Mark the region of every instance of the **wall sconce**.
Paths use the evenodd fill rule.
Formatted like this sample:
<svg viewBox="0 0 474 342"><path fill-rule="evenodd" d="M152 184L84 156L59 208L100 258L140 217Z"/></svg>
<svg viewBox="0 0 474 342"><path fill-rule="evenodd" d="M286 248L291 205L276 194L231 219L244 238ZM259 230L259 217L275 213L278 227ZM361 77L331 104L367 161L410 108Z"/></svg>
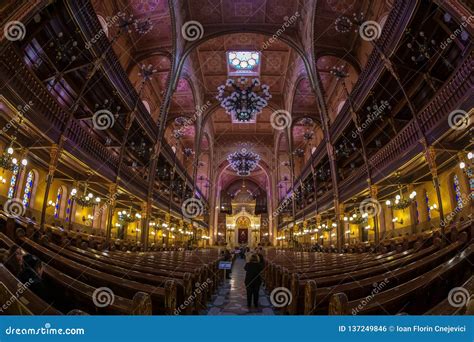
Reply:
<svg viewBox="0 0 474 342"><path fill-rule="evenodd" d="M400 218L396 217L392 219L392 222L396 224L396 223L401 224L403 224L404 220L403 222L403 219L398 219Z"/></svg>
<svg viewBox="0 0 474 342"><path fill-rule="evenodd" d="M436 203L433 203L435 204L429 206L430 211L437 210L435 211L439 211L439 209Z"/></svg>

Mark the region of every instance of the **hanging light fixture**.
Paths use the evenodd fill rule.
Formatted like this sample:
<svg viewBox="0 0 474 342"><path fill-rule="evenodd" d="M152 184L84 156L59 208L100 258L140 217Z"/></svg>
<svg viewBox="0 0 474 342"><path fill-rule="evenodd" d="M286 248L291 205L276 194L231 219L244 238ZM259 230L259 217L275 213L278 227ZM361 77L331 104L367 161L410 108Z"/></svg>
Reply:
<svg viewBox="0 0 474 342"><path fill-rule="evenodd" d="M261 85L260 81L257 77L250 81L246 78L242 77L236 81L232 79L228 79L225 84L218 87L218 94L216 97L228 114L232 116L233 120L241 122L248 122L254 119L256 115L260 113L268 104L268 100L272 97L269 91L269 86L265 84Z"/></svg>
<svg viewBox="0 0 474 342"><path fill-rule="evenodd" d="M410 205L414 200L416 196L416 191L412 191L410 194L408 199L404 198L402 193L402 189L400 187L400 194L397 194L394 201L388 200L384 203L388 206L391 207L396 210L402 210L410 206Z"/></svg>
<svg viewBox="0 0 474 342"><path fill-rule="evenodd" d="M261 158L258 154L252 152L245 148L243 148L235 152L228 155L227 159L232 169L237 172L238 176L248 176L251 172L255 170Z"/></svg>
<svg viewBox="0 0 474 342"><path fill-rule="evenodd" d="M96 204L100 203L101 198L96 196L94 200L94 196L90 191L88 194L88 185L86 182L84 185L84 190L81 197L78 194L77 188L73 188L71 191L71 198L82 207L91 207L95 205Z"/></svg>
<svg viewBox="0 0 474 342"><path fill-rule="evenodd" d="M131 208L127 211L128 210L119 211L118 214L118 219L121 224L126 224L131 223L137 221L141 219L141 214L132 212L132 208L130 207Z"/></svg>

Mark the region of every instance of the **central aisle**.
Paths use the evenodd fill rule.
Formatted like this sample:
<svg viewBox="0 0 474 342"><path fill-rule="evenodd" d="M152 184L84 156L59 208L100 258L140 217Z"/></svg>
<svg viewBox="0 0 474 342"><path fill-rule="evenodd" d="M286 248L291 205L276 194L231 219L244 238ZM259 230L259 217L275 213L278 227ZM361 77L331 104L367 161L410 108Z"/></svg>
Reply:
<svg viewBox="0 0 474 342"><path fill-rule="evenodd" d="M245 264L245 260L237 258L234 263L231 275L232 278L228 280L219 288L217 296L214 296L212 301L209 306L208 315L275 315L268 296L262 286L260 289L259 306L258 310L253 307L249 310L247 307L246 298L246 292L244 282L245 276L245 272L244 268Z"/></svg>

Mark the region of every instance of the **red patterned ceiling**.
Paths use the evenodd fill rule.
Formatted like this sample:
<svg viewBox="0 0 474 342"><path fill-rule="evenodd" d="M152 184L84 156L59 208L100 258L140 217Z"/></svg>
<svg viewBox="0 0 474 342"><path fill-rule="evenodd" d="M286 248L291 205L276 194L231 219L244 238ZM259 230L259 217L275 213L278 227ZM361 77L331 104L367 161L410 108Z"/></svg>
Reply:
<svg viewBox="0 0 474 342"><path fill-rule="evenodd" d="M297 11L298 1L278 0L194 0L188 2L190 16L195 20L197 20L203 24L232 23L262 23L279 24L285 21L285 17L293 15Z"/></svg>

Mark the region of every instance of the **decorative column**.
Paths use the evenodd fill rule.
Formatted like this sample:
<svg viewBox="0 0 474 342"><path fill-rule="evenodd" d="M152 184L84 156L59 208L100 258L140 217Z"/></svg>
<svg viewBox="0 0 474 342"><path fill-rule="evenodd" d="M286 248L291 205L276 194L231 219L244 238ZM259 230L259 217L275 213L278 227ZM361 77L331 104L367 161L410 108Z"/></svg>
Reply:
<svg viewBox="0 0 474 342"><path fill-rule="evenodd" d="M50 151L50 161L48 169L48 174L47 174L45 191L41 215L40 226L43 230L44 227L46 212L50 189L58 163L61 154L62 148L61 150L58 144L52 144Z"/></svg>
<svg viewBox="0 0 474 342"><path fill-rule="evenodd" d="M375 185L371 185L369 191L370 189L370 195L373 202L374 207L375 207L373 216L374 226L374 241L376 246L378 246L380 242L379 225L379 220L378 209L382 207L381 206L378 201L378 187Z"/></svg>
<svg viewBox="0 0 474 342"><path fill-rule="evenodd" d="M149 233L149 223L151 212L151 202L149 201L143 201L141 205L141 235L142 251L146 251L148 247Z"/></svg>
<svg viewBox="0 0 474 342"><path fill-rule="evenodd" d="M344 203L340 203L338 207L338 210L336 214L340 223L337 228L338 239L339 241L339 235L342 235L343 237L343 243L341 248L342 249L337 251L341 252L345 242L345 232L346 226L344 222L344 217L345 205ZM349 241L347 242L350 242L350 238Z"/></svg>
<svg viewBox="0 0 474 342"><path fill-rule="evenodd" d="M73 219L75 215L76 203L76 202L72 197L71 199L69 217L69 222L68 229L70 230L72 227ZM78 181L74 181L72 187L74 188L72 189L77 189L79 185ZM68 195L71 196L71 194Z"/></svg>
<svg viewBox="0 0 474 342"><path fill-rule="evenodd" d="M151 159L148 177L147 202L145 217L144 222L142 229L142 232L147 231L146 238L142 233L142 241L145 249L149 248L148 247L149 231L149 227L150 221L152 214L152 206L154 194L154 190L156 178L156 172L159 153L159 147L157 142L154 146L153 155L152 153Z"/></svg>
<svg viewBox="0 0 474 342"><path fill-rule="evenodd" d="M412 226L412 234L416 234L417 232L417 215L416 200L416 196L411 202L409 207L410 213L410 219ZM407 187L407 189L408 193L412 193L414 190L414 186L413 184L409 184Z"/></svg>
<svg viewBox="0 0 474 342"><path fill-rule="evenodd" d="M318 230L318 233L316 235L317 243L321 245L321 246L323 245L323 241L320 240L320 236L323 236L323 234L324 233L320 232L321 220L321 214L317 214L316 217L316 226Z"/></svg>
<svg viewBox="0 0 474 342"><path fill-rule="evenodd" d="M440 186L439 181L437 168L436 161L436 152L433 146L428 146L424 142L425 154L425 159L429 167L432 178L433 185L436 192L437 197L438 207L440 218L440 222L444 222L444 215L442 201ZM444 235L445 231L445 225L441 225L442 234Z"/></svg>
<svg viewBox="0 0 474 342"><path fill-rule="evenodd" d="M106 241L109 242L111 238L112 223L113 215L115 209L117 193L117 183L111 183L109 186L109 191L107 203L108 207L107 223L106 228Z"/></svg>

